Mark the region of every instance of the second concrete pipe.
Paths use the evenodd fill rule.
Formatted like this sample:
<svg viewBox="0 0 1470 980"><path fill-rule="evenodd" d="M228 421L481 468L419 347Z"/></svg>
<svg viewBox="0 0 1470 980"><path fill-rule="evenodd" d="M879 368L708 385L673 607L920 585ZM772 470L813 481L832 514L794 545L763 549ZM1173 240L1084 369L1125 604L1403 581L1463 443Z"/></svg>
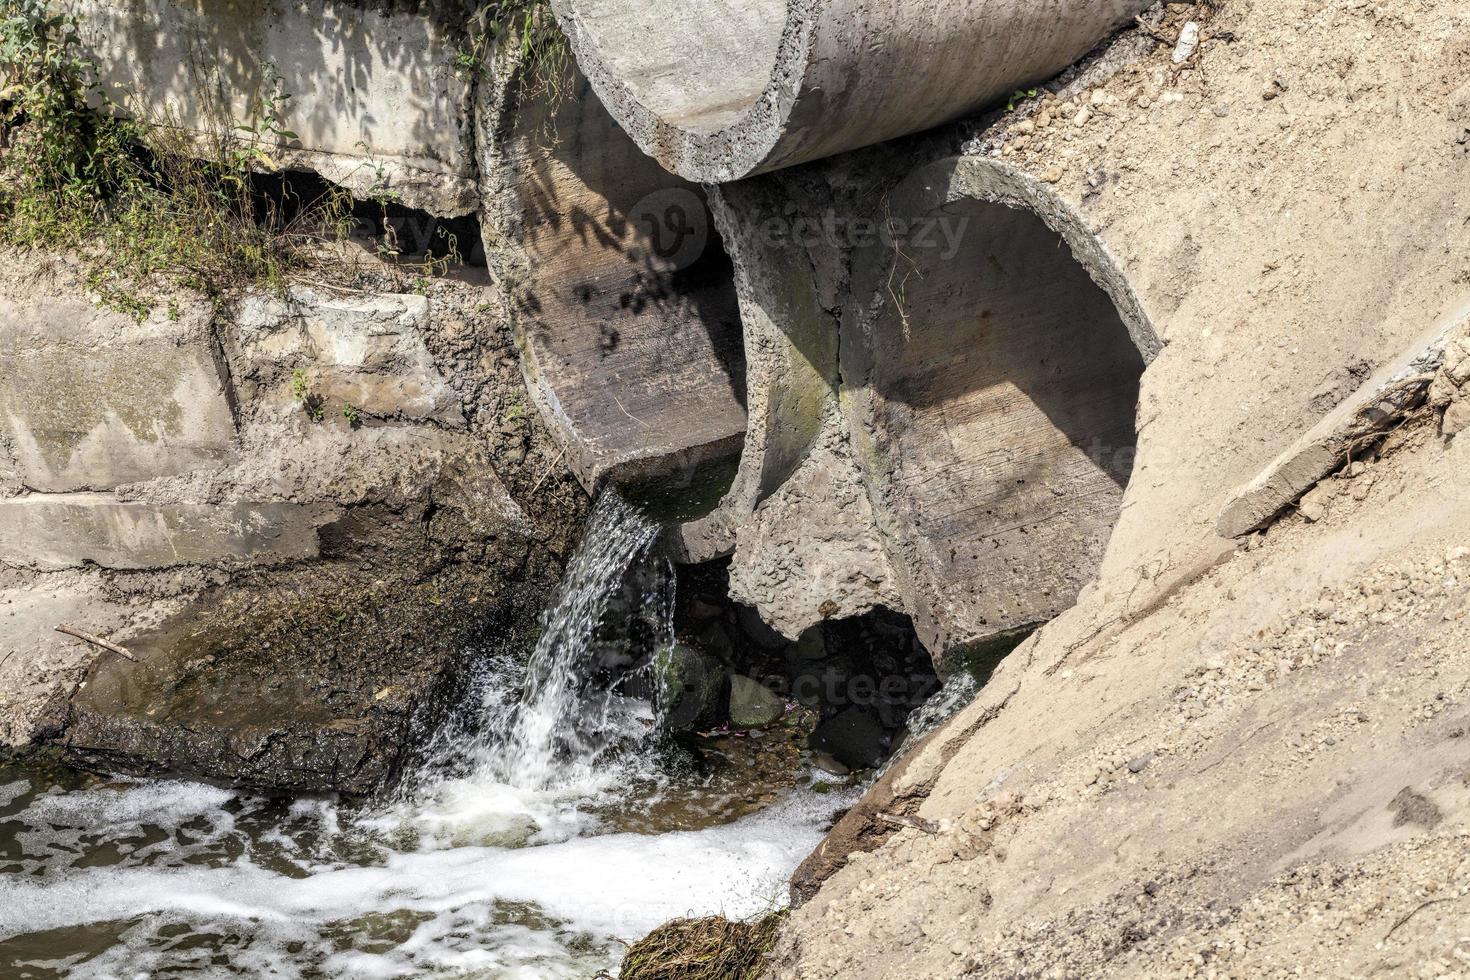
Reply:
<svg viewBox="0 0 1470 980"><path fill-rule="evenodd" d="M605 104L636 142L668 169L693 181L719 183L818 159L916 132L971 114L1022 85L1047 77L1068 65L1149 4L1149 0L551 0L579 63Z"/></svg>

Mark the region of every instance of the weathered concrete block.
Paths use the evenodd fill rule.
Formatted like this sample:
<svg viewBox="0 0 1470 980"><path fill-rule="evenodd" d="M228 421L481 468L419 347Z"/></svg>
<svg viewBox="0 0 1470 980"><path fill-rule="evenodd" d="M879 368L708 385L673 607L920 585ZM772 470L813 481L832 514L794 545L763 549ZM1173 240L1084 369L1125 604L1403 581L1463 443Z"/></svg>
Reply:
<svg viewBox="0 0 1470 980"><path fill-rule="evenodd" d="M764 622L795 642L810 628L826 620L859 616L881 607L899 610L906 608L883 544L872 508L837 418L832 418L825 433L794 474L742 524L730 576L731 597L756 608Z"/></svg>
<svg viewBox="0 0 1470 980"><path fill-rule="evenodd" d="M69 5L84 18L84 40L103 66L103 91L130 110L201 133L259 122L263 103L278 89L289 96L281 125L299 135L298 145L272 153L284 167L314 171L360 195L384 187L406 204L448 217L472 212L477 201L469 120L470 78L456 71L455 25L449 13L437 14L435 5L415 5L416 13L384 3L350 4L319 0L229 0L217 4L188 0L146 0L124 4L93 0L71 0Z"/></svg>
<svg viewBox="0 0 1470 980"><path fill-rule="evenodd" d="M228 565L245 561L257 564L313 558L318 554L317 526L325 511L288 503L213 505L179 504L154 505L122 501L107 493L77 493L73 494L35 494L0 501L0 562L44 570L57 570L94 564L105 568L131 570L191 565Z"/></svg>
<svg viewBox="0 0 1470 980"><path fill-rule="evenodd" d="M274 387L266 396L291 400L291 368L306 370L311 391L335 407L349 404L369 415L405 419L430 419L454 425L465 424L459 397L440 374L423 339L431 309L427 298L416 295L386 294L338 297L296 286L285 298L259 292L244 300L237 319L239 348L256 381Z"/></svg>
<svg viewBox="0 0 1470 980"><path fill-rule="evenodd" d="M103 489L227 462L235 455L236 432L224 382L211 347L207 306L191 306L175 321L160 312L141 325L124 315L96 308L84 296L42 295L34 299L0 295L0 429L10 452L0 451L0 485L4 485L5 458L11 456L17 480L33 490L48 492Z"/></svg>
<svg viewBox="0 0 1470 980"><path fill-rule="evenodd" d="M1265 528L1348 459L1398 423L1431 393L1438 373L1453 385L1455 377L1465 377L1463 344L1470 325L1470 309L1462 308L1448 316L1386 365L1269 464L1254 480L1234 491L1215 525L1221 537L1239 538Z"/></svg>

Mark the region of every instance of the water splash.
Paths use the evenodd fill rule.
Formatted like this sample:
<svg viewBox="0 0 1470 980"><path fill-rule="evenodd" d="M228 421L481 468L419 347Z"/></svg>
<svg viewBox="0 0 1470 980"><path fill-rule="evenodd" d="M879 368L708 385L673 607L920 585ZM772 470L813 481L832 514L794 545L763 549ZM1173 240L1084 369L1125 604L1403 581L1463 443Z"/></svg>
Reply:
<svg viewBox="0 0 1470 980"><path fill-rule="evenodd" d="M33 976L108 978L197 969L212 976L447 977L513 980L588 976L616 965L622 945L670 917L706 914L751 915L782 902L790 870L819 842L831 811L853 799L791 792L763 813L691 832L617 834L610 807L647 807L662 778L651 750L658 737L654 707L614 682L672 636L672 572L650 554L659 528L614 494L599 499L530 659L522 663L509 648L491 656L476 684L473 726L442 731L415 785L391 801L357 808L327 800L269 801L187 784L118 783L86 788L12 782L0 767L0 849L12 863L0 871L0 963L25 963Z"/></svg>
<svg viewBox="0 0 1470 980"><path fill-rule="evenodd" d="M672 575L650 553L661 528L613 491L606 491L595 504L582 541L542 619L542 632L528 661L521 666L507 653L487 661L475 689L478 716L472 736L451 728L442 733L429 753L427 770L417 781L414 824L450 838L452 843L525 844L566 840L596 829L592 810L626 796L630 784L654 785L660 777L647 750L658 729L654 707L646 700L625 695L606 668L632 666L630 627L639 626L641 646L650 650L673 642Z"/></svg>
<svg viewBox="0 0 1470 980"><path fill-rule="evenodd" d="M628 740L630 706L613 694L589 697L587 685L597 631L635 562L644 558L661 529L612 490L600 496L589 520L583 543L572 559L557 596L544 617L543 631L529 662L524 693L507 732L489 728L490 743L481 759L490 772L509 784L532 789L549 789L578 778L586 767L596 767Z"/></svg>
<svg viewBox="0 0 1470 980"><path fill-rule="evenodd" d="M885 772L923 739L946 723L976 699L981 689L981 683L968 671L959 671L946 682L943 687L910 714L905 724L908 734L895 749L880 771L880 775Z"/></svg>

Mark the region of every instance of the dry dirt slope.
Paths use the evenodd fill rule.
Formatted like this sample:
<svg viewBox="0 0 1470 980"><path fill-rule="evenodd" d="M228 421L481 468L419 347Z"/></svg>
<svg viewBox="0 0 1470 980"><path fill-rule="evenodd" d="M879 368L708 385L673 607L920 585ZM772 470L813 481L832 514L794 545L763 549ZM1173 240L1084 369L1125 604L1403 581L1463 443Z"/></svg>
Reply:
<svg viewBox="0 0 1470 980"><path fill-rule="evenodd" d="M1231 0L1209 22L1200 55L1176 76L1165 51L1052 109L1049 127L1017 127L1028 106L976 142L1050 181L1085 214L1129 274L1168 347L1144 378L1139 464L1103 574L1075 608L1018 650L977 702L916 758L898 790L933 785L920 811L940 832L903 831L841 871L791 921L772 972L779 977L1138 976L1470 976L1470 460L1470 438L1444 442L1430 413L1394 435L1390 456L1332 484L1331 506L1317 524L1291 515L1248 549L1217 537L1213 524L1234 492L1374 370L1391 361L1435 324L1461 320L1470 300L1470 8L1450 0Z"/></svg>
<svg viewBox="0 0 1470 980"><path fill-rule="evenodd" d="M1070 648L1051 630L1022 650L960 726L1003 701L1004 708L953 751L921 815L940 824L937 835L905 830L875 854L861 855L795 916L777 976L888 977L1167 975L1450 976L1470 974L1470 483L1470 439L1442 445L1430 423L1396 436L1397 452L1350 480L1338 480L1328 516L1314 525L1297 516L1109 641Z"/></svg>

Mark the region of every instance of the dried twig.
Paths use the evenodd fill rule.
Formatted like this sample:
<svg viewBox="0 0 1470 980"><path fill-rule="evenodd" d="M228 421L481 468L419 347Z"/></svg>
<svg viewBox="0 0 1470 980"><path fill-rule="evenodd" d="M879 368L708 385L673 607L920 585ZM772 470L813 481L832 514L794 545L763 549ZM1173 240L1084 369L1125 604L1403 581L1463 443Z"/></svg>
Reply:
<svg viewBox="0 0 1470 980"><path fill-rule="evenodd" d="M1397 920L1385 936L1385 941L1393 936L1398 929L1407 923L1423 910L1430 907L1455 901L1462 896L1453 896L1426 901Z"/></svg>
<svg viewBox="0 0 1470 980"><path fill-rule="evenodd" d="M553 471L561 462L565 457L567 448L563 447L555 459L551 462L532 488L528 496L534 496Z"/></svg>
<svg viewBox="0 0 1470 980"><path fill-rule="evenodd" d="M1156 28L1144 21L1141 15L1136 15L1134 19L1138 27L1150 36L1160 43L1171 46L1177 45L1177 38L1171 40L1164 35Z"/></svg>
<svg viewBox="0 0 1470 980"><path fill-rule="evenodd" d="M132 662L136 662L136 657L126 648L107 640L81 630L73 626L63 624L56 627L54 631L68 635L116 654Z"/></svg>
<svg viewBox="0 0 1470 980"><path fill-rule="evenodd" d="M926 834L935 835L940 832L939 825L929 820L884 812L877 813L878 820L891 825L919 831Z"/></svg>

